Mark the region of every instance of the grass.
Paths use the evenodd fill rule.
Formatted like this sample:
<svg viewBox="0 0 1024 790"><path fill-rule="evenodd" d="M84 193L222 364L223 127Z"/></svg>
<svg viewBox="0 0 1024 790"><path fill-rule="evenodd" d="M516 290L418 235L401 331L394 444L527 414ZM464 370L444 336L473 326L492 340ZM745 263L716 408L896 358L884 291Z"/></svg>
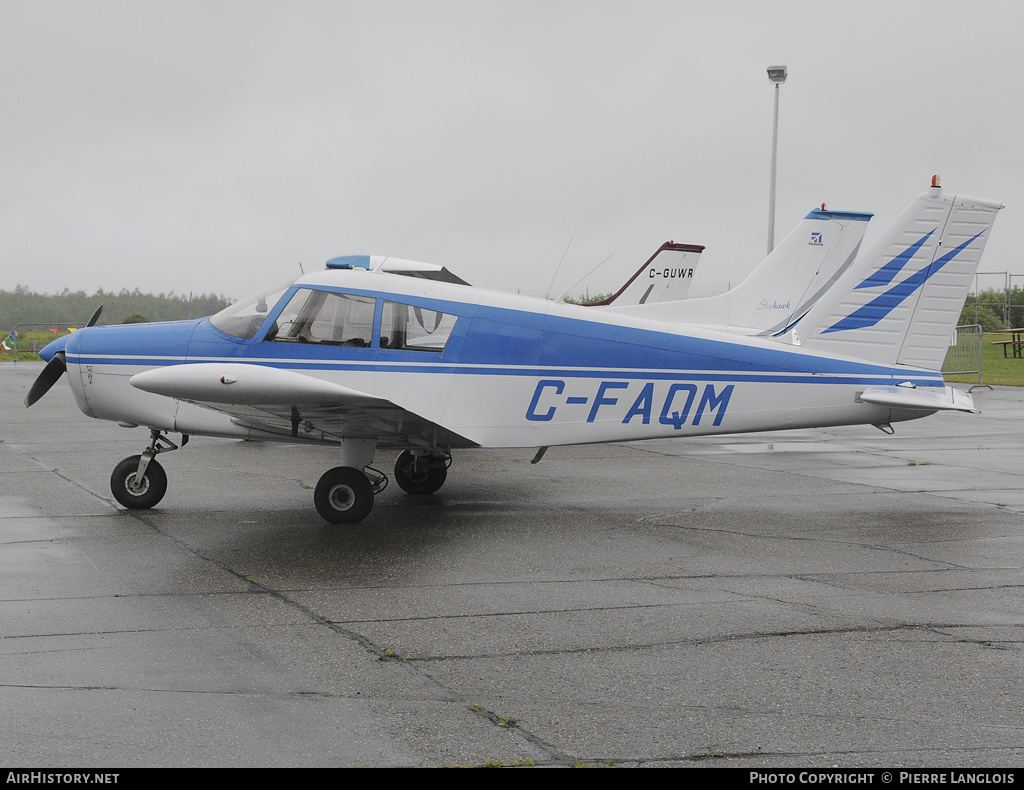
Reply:
<svg viewBox="0 0 1024 790"><path fill-rule="evenodd" d="M20 351L17 356L17 361L36 362L42 361L38 354L38 353L30 351ZM0 362L14 362L15 358L13 351L9 352L0 348Z"/></svg>
<svg viewBox="0 0 1024 790"><path fill-rule="evenodd" d="M983 336L982 353L982 380L984 384L1014 386L1024 386L1024 359L1008 357L1004 359L1002 347L993 345L993 341L1010 339L1008 335L1004 334L987 333ZM947 375L945 380L949 383L977 384L978 380L976 375L957 376Z"/></svg>
<svg viewBox="0 0 1024 790"><path fill-rule="evenodd" d="M19 361L39 361L38 351L54 340L70 333L65 329L61 327L59 331L43 330L19 330L17 344ZM8 339L7 343L11 348L10 352L0 346L0 361L13 361L15 343ZM7 332L0 332L0 341L8 337Z"/></svg>
<svg viewBox="0 0 1024 790"><path fill-rule="evenodd" d="M531 757L510 762L494 759L488 759L483 762L483 767L492 768L525 767L531 767L535 766L535 762Z"/></svg>

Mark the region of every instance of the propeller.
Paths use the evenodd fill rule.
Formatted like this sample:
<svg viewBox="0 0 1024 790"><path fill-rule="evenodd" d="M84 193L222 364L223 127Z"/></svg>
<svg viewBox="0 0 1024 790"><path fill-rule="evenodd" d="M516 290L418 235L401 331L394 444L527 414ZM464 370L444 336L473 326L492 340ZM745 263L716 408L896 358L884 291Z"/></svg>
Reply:
<svg viewBox="0 0 1024 790"><path fill-rule="evenodd" d="M44 395L60 378L66 370L65 352L59 350L46 365L31 387L24 401L26 407L30 407Z"/></svg>
<svg viewBox="0 0 1024 790"><path fill-rule="evenodd" d="M31 387L24 401L26 407L30 407L46 394L49 390L61 377L67 369L65 351L59 350L48 362ZM104 306L100 305L86 324L86 328L91 327L98 322Z"/></svg>

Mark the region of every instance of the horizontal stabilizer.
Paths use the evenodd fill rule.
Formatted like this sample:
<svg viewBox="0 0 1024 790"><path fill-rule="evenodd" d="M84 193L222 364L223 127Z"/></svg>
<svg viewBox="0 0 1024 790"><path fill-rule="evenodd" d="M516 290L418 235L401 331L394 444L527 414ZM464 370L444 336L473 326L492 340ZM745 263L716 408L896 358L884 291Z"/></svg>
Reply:
<svg viewBox="0 0 1024 790"><path fill-rule="evenodd" d="M948 410L975 413L979 412L974 406L972 397L969 393L947 386L941 390L937 388L917 388L905 386L874 386L866 389L860 396L860 400L867 403L895 408L934 411Z"/></svg>
<svg viewBox="0 0 1024 790"><path fill-rule="evenodd" d="M359 391L299 373L258 365L235 363L199 363L156 368L132 376L129 383L138 389L164 396L201 403L260 405L301 403L308 404L338 404L379 400Z"/></svg>

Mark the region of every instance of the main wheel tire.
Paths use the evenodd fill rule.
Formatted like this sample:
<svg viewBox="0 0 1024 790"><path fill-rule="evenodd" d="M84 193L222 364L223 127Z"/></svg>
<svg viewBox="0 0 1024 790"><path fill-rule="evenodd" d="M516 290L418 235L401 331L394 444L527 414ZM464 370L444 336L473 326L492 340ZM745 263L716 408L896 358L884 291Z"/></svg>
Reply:
<svg viewBox="0 0 1024 790"><path fill-rule="evenodd" d="M374 499L373 489L369 480L361 471L351 467L335 467L322 475L315 489L314 498L317 511L327 521L334 524L353 524L362 521L371 511Z"/></svg>
<svg viewBox="0 0 1024 790"><path fill-rule="evenodd" d="M123 460L114 468L110 481L111 491L114 497L120 504L129 509L150 509L160 502L166 492L167 486L167 479L165 471L155 459L151 460L143 477L140 491L131 489L137 474L141 456L136 454Z"/></svg>
<svg viewBox="0 0 1024 790"><path fill-rule="evenodd" d="M420 460L420 465L416 463L417 459L411 451L406 450L401 454L396 462L394 472L396 481L401 488L409 494L418 495L426 495L434 493L442 487L446 480L447 474L447 467L443 458L425 457Z"/></svg>

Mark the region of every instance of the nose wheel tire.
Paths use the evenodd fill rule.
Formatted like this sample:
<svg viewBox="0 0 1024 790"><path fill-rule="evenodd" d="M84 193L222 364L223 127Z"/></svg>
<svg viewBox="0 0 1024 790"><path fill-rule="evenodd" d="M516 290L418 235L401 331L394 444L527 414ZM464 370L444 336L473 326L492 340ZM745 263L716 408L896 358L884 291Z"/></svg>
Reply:
<svg viewBox="0 0 1024 790"><path fill-rule="evenodd" d="M446 457L433 457L426 455L416 456L410 451L406 450L402 452L395 464L394 472L396 481L401 488L408 493L415 495L425 495L434 493L442 487L446 480L447 474L447 468Z"/></svg>
<svg viewBox="0 0 1024 790"><path fill-rule="evenodd" d="M374 499L373 487L367 477L361 471L351 467L335 467L322 475L315 489L314 500L317 511L327 521L334 524L353 524L362 521L371 511Z"/></svg>
<svg viewBox="0 0 1024 790"><path fill-rule="evenodd" d="M111 491L114 497L120 504L129 509L150 509L160 502L166 492L167 486L167 476L161 465L154 460L150 462L142 479L136 484L141 455L134 455L123 460L114 468L110 481Z"/></svg>

